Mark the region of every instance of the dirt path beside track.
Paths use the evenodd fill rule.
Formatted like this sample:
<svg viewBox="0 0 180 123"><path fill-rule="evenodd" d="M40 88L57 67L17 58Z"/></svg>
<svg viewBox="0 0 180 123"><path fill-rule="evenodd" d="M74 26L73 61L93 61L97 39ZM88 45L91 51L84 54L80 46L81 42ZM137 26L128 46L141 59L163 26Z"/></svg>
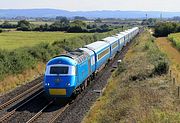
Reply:
<svg viewBox="0 0 180 123"><path fill-rule="evenodd" d="M160 37L162 38L157 38L156 42L159 48L166 54L167 54L168 57L171 63L170 68L172 70L172 74L177 80L177 82L180 86L180 52L174 47L173 46L171 42L165 37Z"/></svg>

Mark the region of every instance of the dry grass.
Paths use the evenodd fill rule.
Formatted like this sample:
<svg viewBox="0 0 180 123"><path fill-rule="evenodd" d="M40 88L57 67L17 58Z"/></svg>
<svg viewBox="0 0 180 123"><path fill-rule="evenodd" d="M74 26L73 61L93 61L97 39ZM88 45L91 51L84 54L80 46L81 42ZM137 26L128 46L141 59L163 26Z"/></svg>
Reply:
<svg viewBox="0 0 180 123"><path fill-rule="evenodd" d="M177 82L179 82L176 84L180 85L180 52L175 48L173 46L172 42L170 41L166 38L158 38L156 41L156 42L158 46L162 51L162 52L166 53L171 62L171 66L172 74L175 75L173 76L177 78Z"/></svg>
<svg viewBox="0 0 180 123"><path fill-rule="evenodd" d="M7 77L2 81L0 81L0 95L2 95L9 92L10 91L18 86L20 86L26 84L26 83L31 81L33 80L44 73L45 68L45 64L43 63L39 63L36 68L24 71L22 74L14 75L10 75Z"/></svg>
<svg viewBox="0 0 180 123"><path fill-rule="evenodd" d="M115 123L120 122L124 123L125 122L130 123L134 122L145 123L156 123L175 122L175 123L180 121L180 104L175 95L175 92L172 86L172 83L169 78L167 74L159 76L157 75L152 75L154 67L152 60L153 56L149 55L151 50L157 50L157 56L159 51L156 45L152 41L151 35L147 31L139 36L131 49L127 54L123 62L126 69L122 72L115 71L110 79L106 89L102 97L101 96L88 113L86 117L84 118L83 123ZM149 41L151 42L151 47L150 45L148 49L146 46Z"/></svg>

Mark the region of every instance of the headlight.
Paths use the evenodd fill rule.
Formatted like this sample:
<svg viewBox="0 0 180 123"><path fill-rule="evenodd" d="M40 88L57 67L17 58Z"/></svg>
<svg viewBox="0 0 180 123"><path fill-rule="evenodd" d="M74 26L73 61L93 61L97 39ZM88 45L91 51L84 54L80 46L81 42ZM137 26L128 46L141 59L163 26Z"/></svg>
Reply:
<svg viewBox="0 0 180 123"><path fill-rule="evenodd" d="M67 85L68 86L72 85L68 82Z"/></svg>
<svg viewBox="0 0 180 123"><path fill-rule="evenodd" d="M49 83L45 83L45 86L49 86L50 84Z"/></svg>

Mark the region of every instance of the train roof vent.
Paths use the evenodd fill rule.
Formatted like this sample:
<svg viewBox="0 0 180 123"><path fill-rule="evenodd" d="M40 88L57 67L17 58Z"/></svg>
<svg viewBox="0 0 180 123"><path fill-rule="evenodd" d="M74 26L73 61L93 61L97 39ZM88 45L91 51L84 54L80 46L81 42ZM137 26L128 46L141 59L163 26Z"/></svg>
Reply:
<svg viewBox="0 0 180 123"><path fill-rule="evenodd" d="M55 57L68 57L73 59L73 57L68 54L62 54L60 55Z"/></svg>
<svg viewBox="0 0 180 123"><path fill-rule="evenodd" d="M59 56L55 56L58 57L62 57L60 56L68 57L75 60L79 63L80 63L85 60L88 56L88 54L82 50L78 49L72 52L66 53L68 54L63 54Z"/></svg>

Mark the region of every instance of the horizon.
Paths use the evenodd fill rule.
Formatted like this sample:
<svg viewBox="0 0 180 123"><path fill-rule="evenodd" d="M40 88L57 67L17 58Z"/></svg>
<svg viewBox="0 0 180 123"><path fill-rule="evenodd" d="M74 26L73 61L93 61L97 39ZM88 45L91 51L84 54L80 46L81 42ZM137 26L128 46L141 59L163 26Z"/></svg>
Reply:
<svg viewBox="0 0 180 123"><path fill-rule="evenodd" d="M128 0L124 1L120 0L110 0L112 1L106 0L93 1L83 0L60 0L62 1L56 0L50 0L52 1L46 0L39 0L38 2L35 0L22 1L20 0L8 0L4 1L1 1L0 4L0 9L45 9L43 8L53 9L63 10L70 11L104 11L102 10L109 11L149 11L176 12L180 12L180 6L179 8L180 2L179 0L165 0L167 1L159 0L145 0L147 1L141 0L135 0L137 1Z"/></svg>
<svg viewBox="0 0 180 123"><path fill-rule="evenodd" d="M100 11L100 12L103 11L114 11L129 12L165 12L176 13L180 13L180 11L165 11L151 10L73 10L75 11L71 10L60 9L52 8L19 8L15 9L17 8L12 9L0 8L0 10L59 10L63 11L76 12L87 12Z"/></svg>

